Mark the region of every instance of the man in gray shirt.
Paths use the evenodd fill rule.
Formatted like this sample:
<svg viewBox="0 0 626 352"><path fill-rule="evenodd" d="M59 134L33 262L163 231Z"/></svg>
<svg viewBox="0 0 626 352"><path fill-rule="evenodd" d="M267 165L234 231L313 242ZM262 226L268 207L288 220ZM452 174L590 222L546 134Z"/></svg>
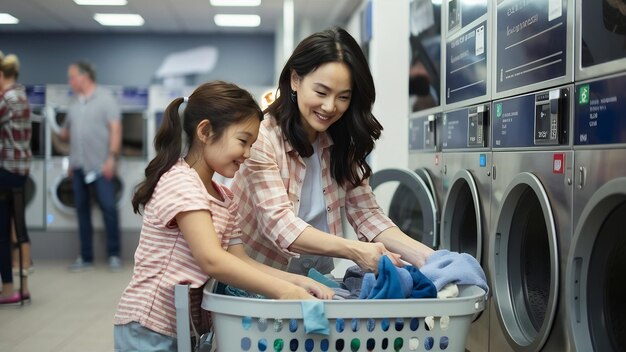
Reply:
<svg viewBox="0 0 626 352"><path fill-rule="evenodd" d="M80 257L69 267L69 271L76 272L93 268L93 229L91 219L90 194L89 190L92 185L95 191L98 203L102 211L107 237L107 252L110 271L119 271L122 266L120 258L120 233L114 183L118 158L120 153L122 130L120 109L112 93L96 85L95 70L88 62L78 61L68 67L68 81L76 95L69 106L60 137L70 142L70 166L73 177L73 188L79 224L80 244Z"/></svg>

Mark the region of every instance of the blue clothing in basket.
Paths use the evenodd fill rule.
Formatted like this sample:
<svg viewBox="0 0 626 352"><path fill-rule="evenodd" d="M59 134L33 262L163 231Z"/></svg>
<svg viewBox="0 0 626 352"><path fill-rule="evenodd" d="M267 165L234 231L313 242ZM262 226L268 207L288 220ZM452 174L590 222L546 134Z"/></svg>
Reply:
<svg viewBox="0 0 626 352"><path fill-rule="evenodd" d="M368 273L364 275L359 299L393 299L416 298L435 298L437 294L434 284L416 268L412 266L406 266L402 268L396 267L387 256L381 256L379 263L377 277L372 273Z"/></svg>
<svg viewBox="0 0 626 352"><path fill-rule="evenodd" d="M452 252L448 250L438 250L429 256L425 264L421 268L421 272L433 282L439 292L446 284L451 283L465 285L475 285L480 287L488 293L489 289L486 283L486 278L484 272L476 259L472 256L466 253Z"/></svg>
<svg viewBox="0 0 626 352"><path fill-rule="evenodd" d="M325 315L324 306L323 301L315 300L306 300L301 302L301 307L303 315L303 323L306 334L316 334L329 335L329 322Z"/></svg>

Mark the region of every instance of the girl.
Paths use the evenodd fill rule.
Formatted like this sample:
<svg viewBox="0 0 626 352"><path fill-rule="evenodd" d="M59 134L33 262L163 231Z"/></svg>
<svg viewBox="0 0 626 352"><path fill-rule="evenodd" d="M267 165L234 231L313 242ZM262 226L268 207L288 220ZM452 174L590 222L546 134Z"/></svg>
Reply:
<svg viewBox="0 0 626 352"><path fill-rule="evenodd" d="M176 350L176 325L174 299L174 285L189 282L191 289L192 318L197 327L200 322L199 308L203 286L211 276L219 281L272 298L285 299L312 299L311 294L324 299L332 298L333 292L313 280L274 269L256 262L246 255L240 237L241 233L234 221L237 205L232 199L232 193L225 187L212 181L215 172L231 178L249 155L252 143L256 140L262 114L259 107L249 93L232 84L217 81L200 85L189 98L177 98L167 107L162 124L155 138L156 156L145 169L146 179L137 188L132 201L135 213L143 209L143 224L138 247L136 251L134 273L130 283L122 294L115 317L114 339L116 351L141 350ZM188 153L181 158L182 131L186 134ZM187 103L183 114L179 118L178 109L183 102Z"/></svg>
<svg viewBox="0 0 626 352"><path fill-rule="evenodd" d="M258 141L253 145L251 156L244 164L233 181L232 189L239 208L243 241L249 244L249 255L260 261L278 268L286 268L291 257L303 253L350 259L367 271L377 270L380 256L390 251L400 254L404 260L415 266L421 266L433 250L404 234L381 210L368 183L371 170L366 160L383 128L371 113L375 97L375 87L366 59L356 41L344 29L334 28L310 35L298 45L286 63L279 77L278 98L266 110L268 117L261 124ZM361 242L342 238L341 213L343 209ZM390 255L394 264L399 265L397 256ZM322 265L327 270L318 270L327 273L330 265Z"/></svg>

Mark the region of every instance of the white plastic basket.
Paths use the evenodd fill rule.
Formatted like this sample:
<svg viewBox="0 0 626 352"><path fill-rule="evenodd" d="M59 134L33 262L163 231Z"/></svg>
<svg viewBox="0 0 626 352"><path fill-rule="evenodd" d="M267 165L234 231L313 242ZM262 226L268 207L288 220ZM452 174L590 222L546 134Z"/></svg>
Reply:
<svg viewBox="0 0 626 352"><path fill-rule="evenodd" d="M324 301L325 314L330 326L330 335L305 334L300 300L263 300L221 295L205 290L202 308L211 311L218 352L251 351L317 351L438 351L461 352L465 350L466 337L473 317L485 308L485 291L476 286L459 286L459 297L449 299L346 300ZM424 318L434 316L434 328L428 329Z"/></svg>

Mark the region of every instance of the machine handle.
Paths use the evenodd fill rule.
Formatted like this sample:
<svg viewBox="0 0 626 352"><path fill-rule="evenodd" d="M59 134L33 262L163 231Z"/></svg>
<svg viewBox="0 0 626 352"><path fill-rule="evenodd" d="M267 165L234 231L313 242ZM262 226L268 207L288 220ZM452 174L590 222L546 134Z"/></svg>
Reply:
<svg viewBox="0 0 626 352"><path fill-rule="evenodd" d="M581 166L578 171L579 173L578 181L577 183L577 187L578 189L582 189L583 188L585 183L586 169L585 167Z"/></svg>

